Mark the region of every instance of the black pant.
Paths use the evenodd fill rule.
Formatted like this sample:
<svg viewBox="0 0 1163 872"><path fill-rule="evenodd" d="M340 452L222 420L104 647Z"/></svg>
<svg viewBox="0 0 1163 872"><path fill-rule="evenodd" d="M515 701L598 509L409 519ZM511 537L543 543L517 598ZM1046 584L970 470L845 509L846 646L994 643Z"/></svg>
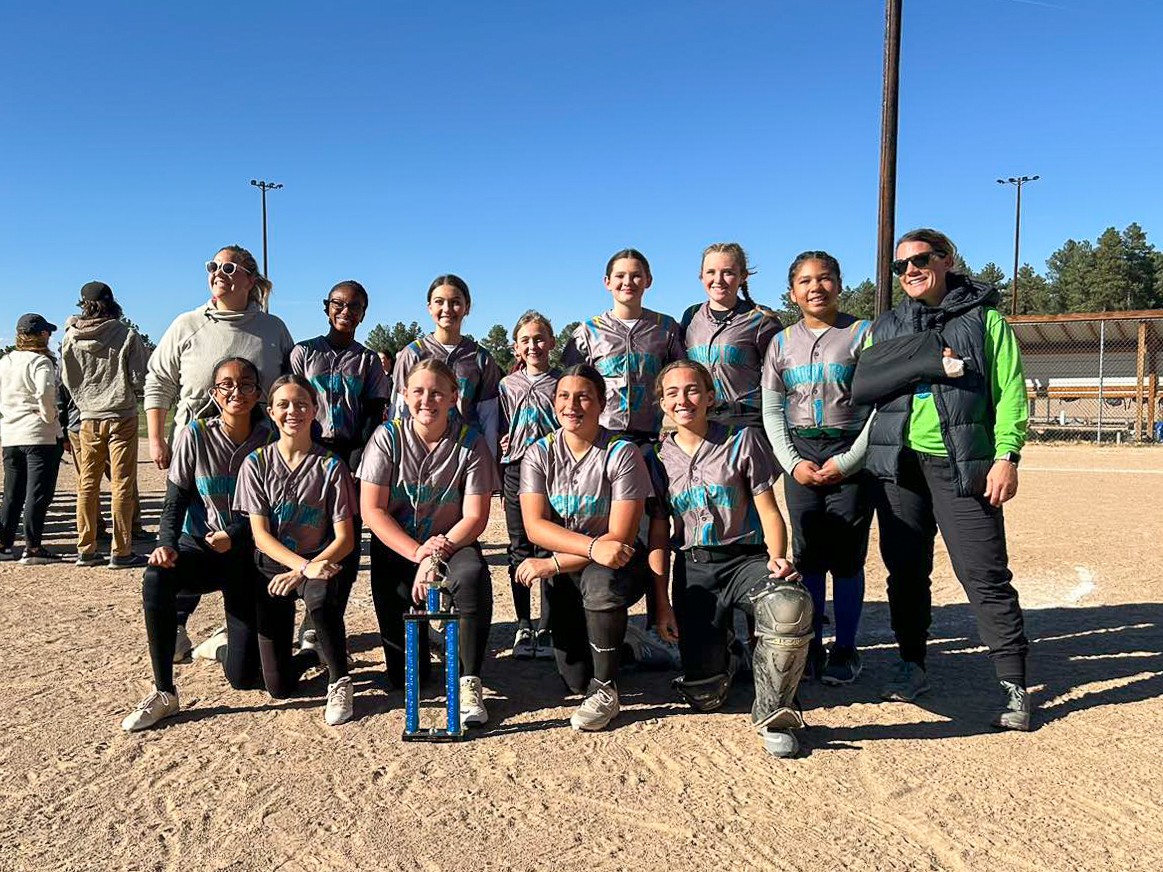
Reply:
<svg viewBox="0 0 1163 872"><path fill-rule="evenodd" d="M222 591L227 621L228 644L224 672L229 683L236 689L250 689L258 686L260 673L252 579L254 571L251 562L252 544L248 536L225 554L218 553L189 536L183 535L179 542L177 562L172 569L150 566L145 570L143 578L143 609L155 686L165 692L173 692L173 665L178 598L182 595Z"/></svg>
<svg viewBox="0 0 1163 872"><path fill-rule="evenodd" d="M806 573L832 573L834 577L851 577L860 572L865 564L872 513L872 495L868 477L863 471L834 485L819 487L809 487L799 484L789 472L785 477L785 493L793 537L793 552L796 569ZM792 434L793 445L801 458L822 465L829 458L849 449L856 436L805 438Z"/></svg>
<svg viewBox="0 0 1163 872"><path fill-rule="evenodd" d="M749 618L753 618L753 606L748 594L757 587L767 584L770 574L767 551L763 546L757 546L745 554L746 549L698 548L697 553L712 557L714 561L697 559L687 550L676 551L672 584L672 596L679 628L679 646L686 681L696 681L727 673L729 661L729 647L735 607L742 610ZM730 557L736 551L742 552Z"/></svg>
<svg viewBox="0 0 1163 872"><path fill-rule="evenodd" d="M503 467L503 488L502 492L509 543L507 552L509 576L515 611L519 624L531 624L531 589L516 581L516 569L525 559L549 556L549 552L532 544L525 532L519 499L520 461L507 464ZM550 607L546 593L546 580L542 579L540 585L541 601L538 631L549 628Z"/></svg>
<svg viewBox="0 0 1163 872"><path fill-rule="evenodd" d="M0 547L11 548L15 540L16 531L23 515L24 547L36 549L41 546L45 520L55 489L63 448L63 440L56 443L44 445L9 446L3 448L4 489L3 504L0 508Z"/></svg>
<svg viewBox="0 0 1163 872"><path fill-rule="evenodd" d="M546 590L551 609L551 628L558 672L571 691L584 692L592 677L604 682L616 679L626 629L628 608L641 598L651 582L644 548L639 543L629 564L617 570L591 563L579 572L558 575L548 579Z"/></svg>
<svg viewBox="0 0 1163 872"><path fill-rule="evenodd" d="M338 586L335 577L326 581L304 579L291 595L272 596L268 590L268 583L273 577L287 571L286 567L256 550L253 557L258 571L253 571L258 644L264 682L270 695L277 698L289 697L297 690L302 673L318 662L314 651L292 654L295 613L295 597L302 598L316 630L319 650L329 673L329 682L334 683L348 674L346 644L338 602Z"/></svg>
<svg viewBox="0 0 1163 872"><path fill-rule="evenodd" d="M967 595L977 619L979 633L989 652L999 678L1025 685L1025 664L1028 647L1018 596L1009 570L1002 508L991 506L983 496L959 497L952 469L947 458L921 454L905 449L901 453L897 481L882 481L876 490L881 553L888 572L888 595L892 624L902 660L923 665L931 615L931 579L935 533L940 528L955 574Z"/></svg>
<svg viewBox="0 0 1163 872"><path fill-rule="evenodd" d="M458 550L447 562L447 581L454 605L459 615L461 674L480 677L487 646L493 607L491 579L479 545L474 542ZM384 653L387 676L393 687L403 688L405 669L405 632L403 616L413 605L411 592L419 566L385 546L373 535L371 539L371 588ZM430 670L430 658L426 655L428 650L422 640L419 659L420 677L426 678Z"/></svg>

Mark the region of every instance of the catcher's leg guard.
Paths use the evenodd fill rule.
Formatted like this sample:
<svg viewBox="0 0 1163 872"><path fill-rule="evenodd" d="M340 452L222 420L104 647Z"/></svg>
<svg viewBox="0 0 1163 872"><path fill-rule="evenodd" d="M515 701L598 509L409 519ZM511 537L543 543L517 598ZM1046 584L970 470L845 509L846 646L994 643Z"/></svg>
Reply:
<svg viewBox="0 0 1163 872"><path fill-rule="evenodd" d="M804 726L802 717L793 707L794 698L807 661L809 643L813 636L812 625L813 610L810 595L801 583L772 578L749 593L755 613L757 643L753 661L755 696L752 715L754 728L786 729Z"/></svg>
<svg viewBox="0 0 1163 872"><path fill-rule="evenodd" d="M719 709L725 701L730 691L732 676L729 672L694 681L687 681L683 675L673 680L672 687L695 709L702 712L710 712Z"/></svg>

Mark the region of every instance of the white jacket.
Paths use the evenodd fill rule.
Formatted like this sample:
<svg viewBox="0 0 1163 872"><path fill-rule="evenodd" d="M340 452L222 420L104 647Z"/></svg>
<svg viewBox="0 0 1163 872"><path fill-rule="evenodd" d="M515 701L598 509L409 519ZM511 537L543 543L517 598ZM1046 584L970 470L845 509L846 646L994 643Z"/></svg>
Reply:
<svg viewBox="0 0 1163 872"><path fill-rule="evenodd" d="M57 412L57 376L54 361L46 355L31 351L14 350L0 358L0 441L5 447L55 444L63 435Z"/></svg>

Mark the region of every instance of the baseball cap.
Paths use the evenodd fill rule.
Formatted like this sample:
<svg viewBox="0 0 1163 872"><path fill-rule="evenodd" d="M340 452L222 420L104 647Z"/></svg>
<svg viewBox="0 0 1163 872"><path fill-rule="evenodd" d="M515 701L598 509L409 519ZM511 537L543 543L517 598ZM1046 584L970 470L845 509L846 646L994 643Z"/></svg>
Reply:
<svg viewBox="0 0 1163 872"><path fill-rule="evenodd" d="M112 289L105 283L98 281L90 281L81 288L81 301L112 301L114 297Z"/></svg>
<svg viewBox="0 0 1163 872"><path fill-rule="evenodd" d="M29 334L35 334L46 331L54 332L58 329L57 326L49 322L41 315L34 313L28 313L21 316L18 321L16 329L18 333Z"/></svg>

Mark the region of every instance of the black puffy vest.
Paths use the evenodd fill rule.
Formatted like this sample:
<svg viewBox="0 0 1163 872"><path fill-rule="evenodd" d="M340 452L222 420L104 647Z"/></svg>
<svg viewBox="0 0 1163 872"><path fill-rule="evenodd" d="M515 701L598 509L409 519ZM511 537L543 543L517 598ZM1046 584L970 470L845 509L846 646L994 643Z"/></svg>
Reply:
<svg viewBox="0 0 1163 872"><path fill-rule="evenodd" d="M985 311L998 303L999 295L995 288L951 273L947 278L949 291L938 307L931 307L909 298L876 319L871 329L873 343L902 335L928 330L940 332L946 345L966 362L964 377L932 382L932 390L941 425L942 438L954 471L959 496L971 496L984 494L988 473L994 461L994 406L985 351ZM867 470L882 479L897 480L900 450L905 444L905 430L910 417L913 393L909 390L880 401L870 432L866 464Z"/></svg>

